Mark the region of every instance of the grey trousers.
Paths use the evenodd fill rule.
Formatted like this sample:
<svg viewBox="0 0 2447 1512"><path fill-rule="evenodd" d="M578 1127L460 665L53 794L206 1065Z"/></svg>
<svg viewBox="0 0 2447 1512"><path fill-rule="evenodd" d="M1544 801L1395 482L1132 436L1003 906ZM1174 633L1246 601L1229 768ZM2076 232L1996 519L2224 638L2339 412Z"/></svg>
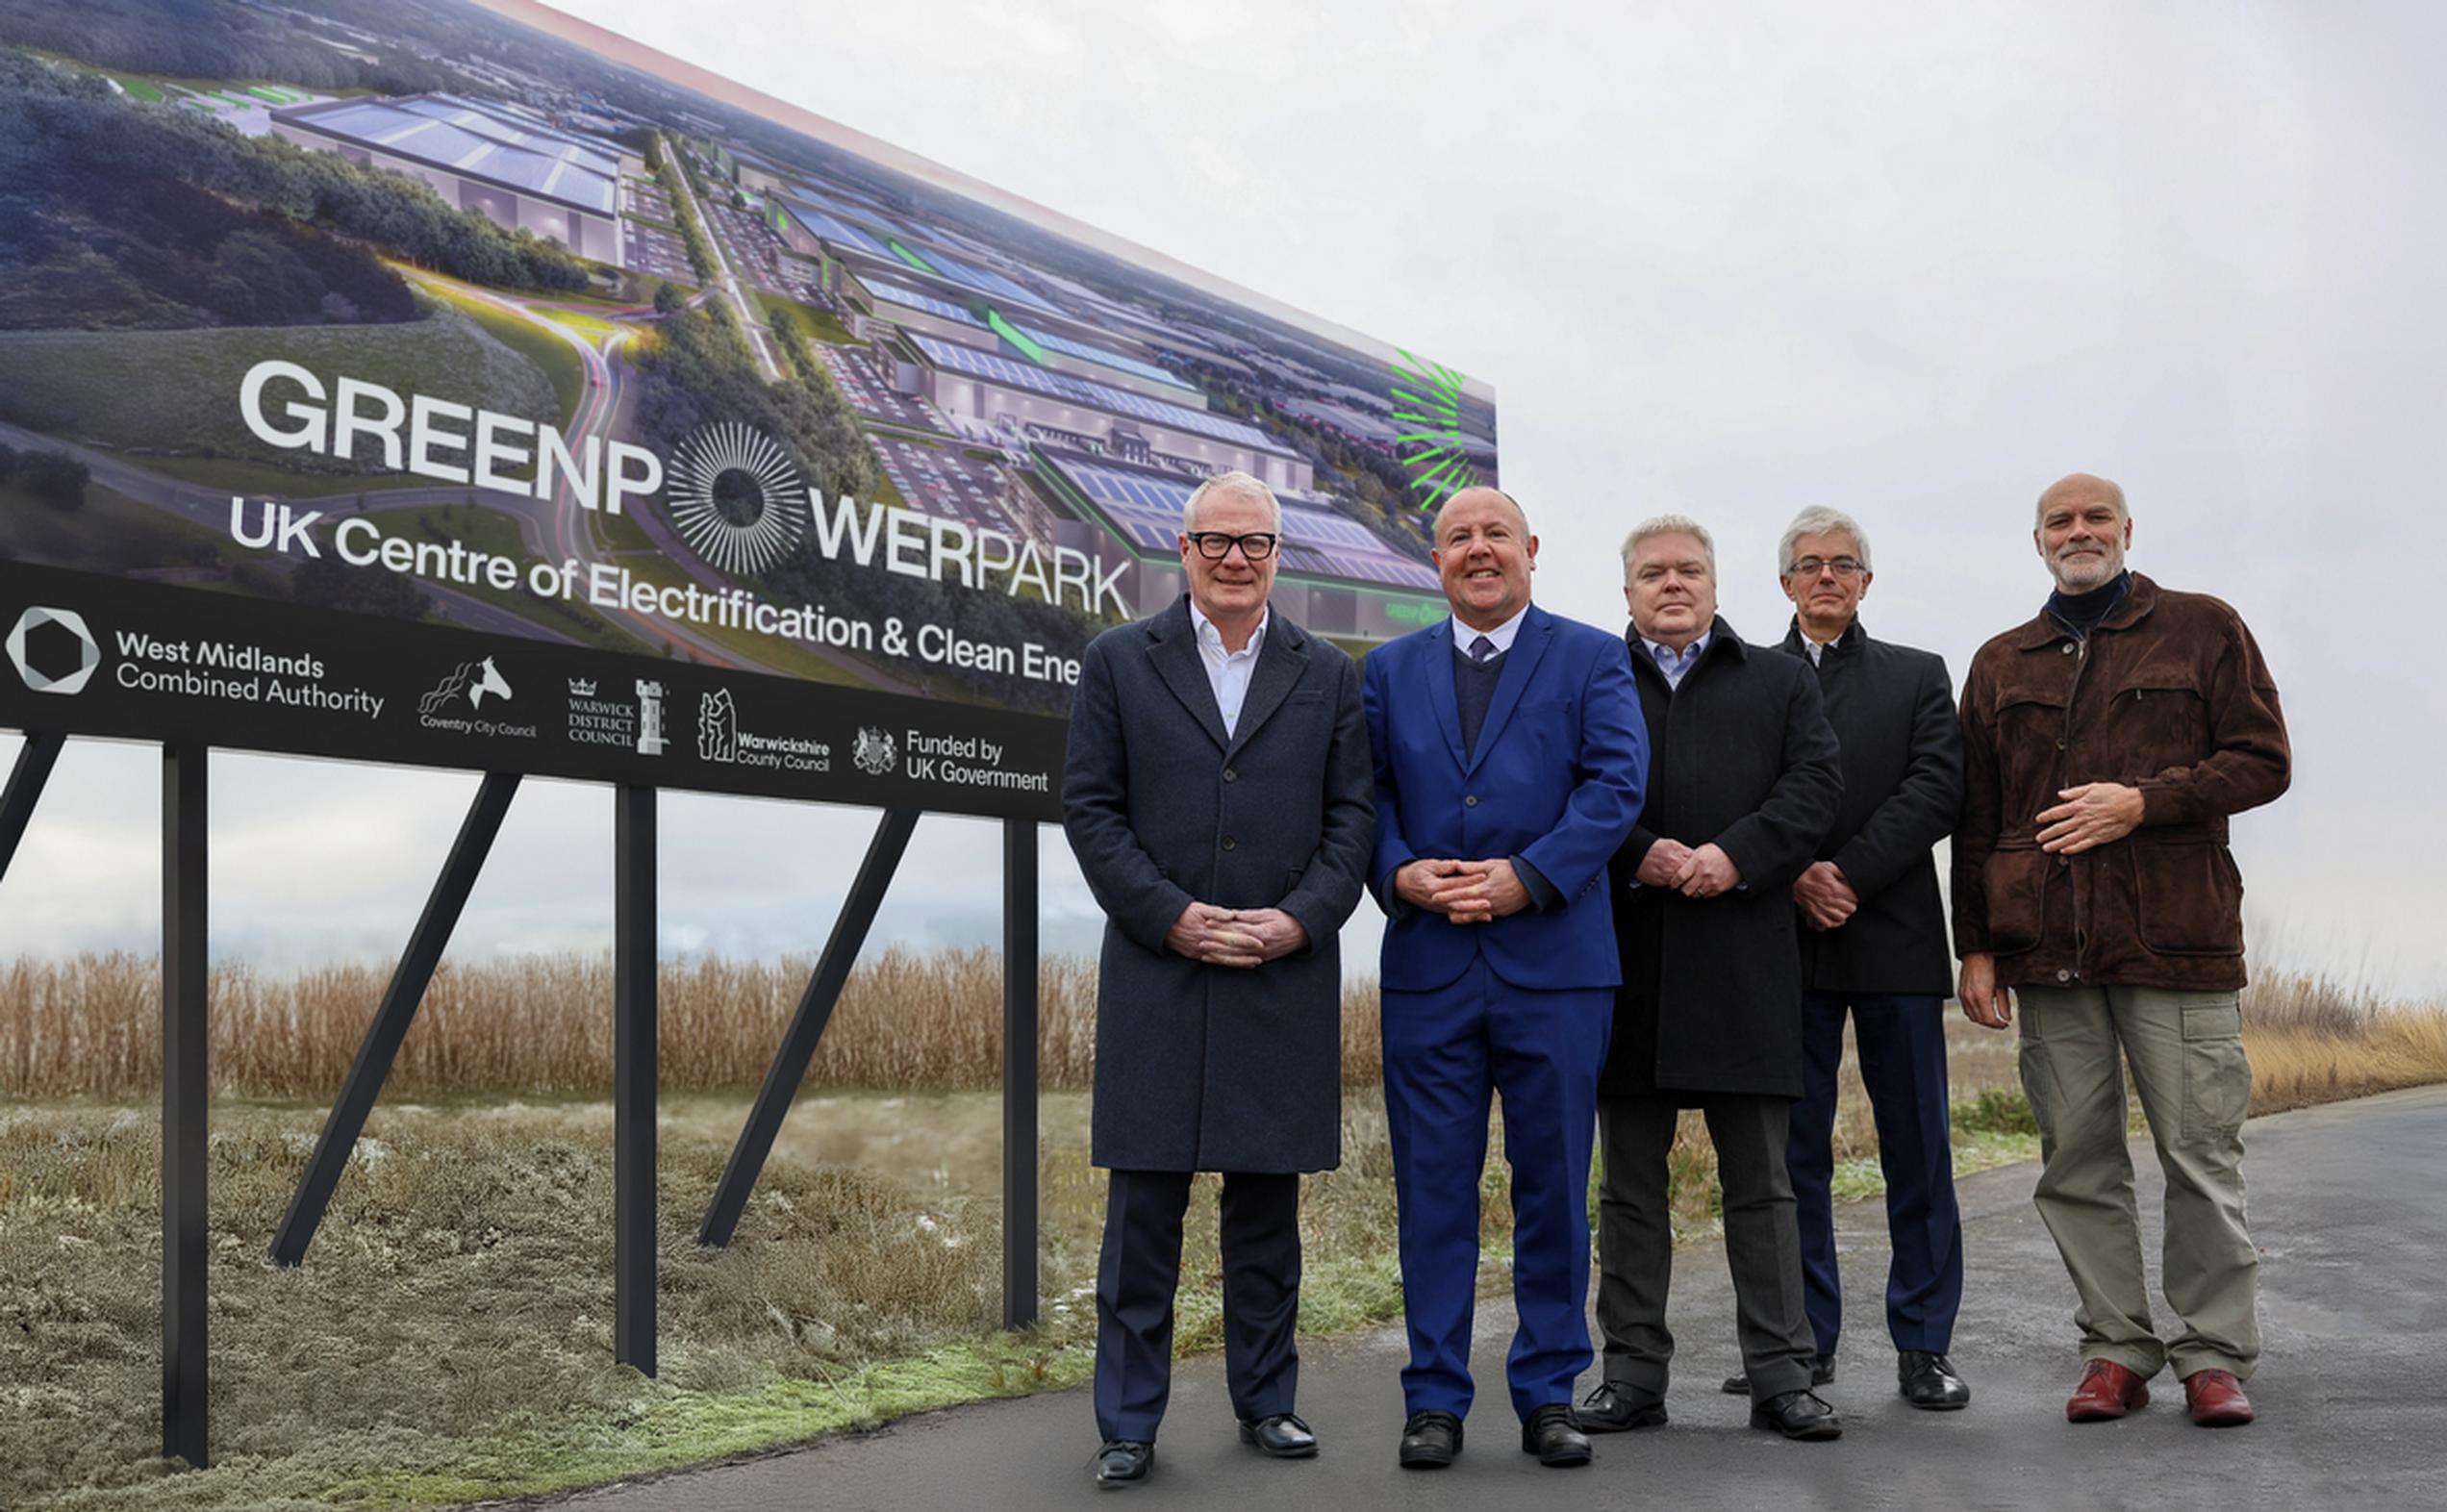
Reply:
<svg viewBox="0 0 2447 1512"><path fill-rule="evenodd" d="M1713 1094L1700 1098L1719 1164L1727 1252L1735 1291L1737 1334L1754 1402L1810 1386L1815 1345L1804 1308L1804 1288L1794 1197L1785 1162L1790 1108L1787 1098ZM1600 1190L1601 1275L1596 1312L1603 1335L1603 1378L1664 1396L1675 1344L1665 1319L1672 1260L1668 1163L1679 1109L1674 1095L1600 1097L1599 1118L1603 1172Z"/></svg>
<svg viewBox="0 0 2447 1512"><path fill-rule="evenodd" d="M2240 1129L2248 1109L2253 1075L2241 1042L2237 995L2110 986L2018 989L2021 1076L2042 1138L2043 1168L2033 1198L2076 1287L2082 1357L2112 1360L2147 1378L2168 1365L2179 1377L2215 1367L2248 1379L2261 1350L2256 1311L2257 1253L2246 1224ZM2126 1093L2119 1049L2132 1073L2165 1178L2163 1291L2182 1327L2162 1341L2152 1323L2128 1139Z"/></svg>

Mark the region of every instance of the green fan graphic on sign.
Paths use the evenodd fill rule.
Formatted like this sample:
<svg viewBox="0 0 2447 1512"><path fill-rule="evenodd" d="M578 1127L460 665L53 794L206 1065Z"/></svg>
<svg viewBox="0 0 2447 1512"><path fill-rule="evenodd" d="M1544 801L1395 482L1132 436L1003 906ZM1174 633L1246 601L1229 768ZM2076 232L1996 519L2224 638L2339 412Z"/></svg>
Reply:
<svg viewBox="0 0 2447 1512"><path fill-rule="evenodd" d="M1459 421L1463 375L1445 366L1419 359L1404 349L1396 348L1411 367L1393 365L1400 380L1390 389L1394 421L1415 427L1395 437L1396 448L1413 448L1399 457L1410 474L1408 487L1420 495L1419 508L1431 510L1452 493L1476 485L1478 477L1466 453Z"/></svg>

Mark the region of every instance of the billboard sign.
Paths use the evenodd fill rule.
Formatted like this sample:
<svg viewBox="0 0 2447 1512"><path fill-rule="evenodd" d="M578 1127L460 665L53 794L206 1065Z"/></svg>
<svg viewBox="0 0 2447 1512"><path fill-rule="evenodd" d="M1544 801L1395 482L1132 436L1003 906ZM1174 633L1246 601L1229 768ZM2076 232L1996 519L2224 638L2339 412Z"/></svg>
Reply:
<svg viewBox="0 0 2447 1512"><path fill-rule="evenodd" d="M1177 597L1180 506L1201 477L1233 468L1264 478L1286 507L1276 603L1307 627L1360 646L1442 615L1426 549L1428 509L1456 486L1497 476L1492 391L1446 366L1325 323L538 6L312 0L288 8L25 0L0 20L0 139L9 144L0 287L0 725L981 814L1054 816L1063 717L1086 641Z"/></svg>

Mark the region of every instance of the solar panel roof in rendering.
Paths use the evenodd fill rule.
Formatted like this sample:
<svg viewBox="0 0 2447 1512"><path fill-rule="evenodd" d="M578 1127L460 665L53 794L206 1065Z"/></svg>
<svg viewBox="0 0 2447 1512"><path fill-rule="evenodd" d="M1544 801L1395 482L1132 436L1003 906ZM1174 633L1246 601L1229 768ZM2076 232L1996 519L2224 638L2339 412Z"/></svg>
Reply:
<svg viewBox="0 0 2447 1512"><path fill-rule="evenodd" d="M874 278L862 276L860 282L879 299L964 324L982 327L983 323L965 308L936 296Z"/></svg>
<svg viewBox="0 0 2447 1512"><path fill-rule="evenodd" d="M413 96L405 100L354 100L328 107L308 107L284 113L278 118L367 147L557 200L608 216L617 214L617 162L580 144L531 132L460 102Z"/></svg>
<svg viewBox="0 0 2447 1512"><path fill-rule="evenodd" d="M1032 340L1047 349L1099 364L1126 372L1186 390L1191 387L1175 374L1153 364L1023 325L1019 328Z"/></svg>
<svg viewBox="0 0 2447 1512"><path fill-rule="evenodd" d="M1335 514L1285 504L1280 556L1284 568L1312 575L1436 590L1440 582L1432 569L1394 552L1359 524ZM1062 470L1101 509L1131 543L1148 552L1169 553L1175 549L1182 510L1195 487L1191 481L1116 467L1066 456L1058 460Z"/></svg>
<svg viewBox="0 0 2447 1512"><path fill-rule="evenodd" d="M1194 410L915 333L911 339L935 366L1003 385L1281 455L1294 455L1287 448L1255 427L1228 417Z"/></svg>
<svg viewBox="0 0 2447 1512"><path fill-rule="evenodd" d="M817 206L786 194L781 196L785 210L818 238L883 259L891 260L895 256L884 243L870 234Z"/></svg>

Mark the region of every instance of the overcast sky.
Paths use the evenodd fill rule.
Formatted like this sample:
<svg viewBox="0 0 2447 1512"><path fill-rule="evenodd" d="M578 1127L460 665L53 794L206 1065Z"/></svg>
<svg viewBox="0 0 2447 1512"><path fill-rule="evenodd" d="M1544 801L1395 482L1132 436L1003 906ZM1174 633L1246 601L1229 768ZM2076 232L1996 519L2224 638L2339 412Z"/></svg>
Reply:
<svg viewBox="0 0 2447 1512"><path fill-rule="evenodd" d="M1621 4L1577 8L1090 3L783 7L766 0L616 0L572 8L643 42L1496 385L1504 478L1544 540L1536 596L1554 611L1620 626L1618 541L1638 517L1677 508L1716 531L1725 614L1753 641L1782 633L1773 545L1795 509L1832 503L1866 522L1879 569L1863 616L1876 635L1943 651L1957 679L1980 641L2033 613L2048 584L2027 536L2036 492L2075 468L2120 479L2137 520L2132 564L2167 586L2217 592L2243 612L2276 671L2296 747L2294 791L2234 825L2257 959L2367 976L2396 992L2447 997L2435 750L2447 726L2434 610L2447 567L2437 491L2447 417L2447 213L2440 208L2447 12L2422 4ZM274 967L397 952L476 778L231 755L215 761L214 946ZM841 809L671 795L664 805L665 950L774 954L819 945L873 817ZM157 945L159 769L145 747L73 744L0 895L0 956ZM609 947L610 794L537 782L518 797L453 954ZM918 944L992 940L999 908L992 824L927 819L878 931ZM1089 947L1097 921L1056 831L1045 832L1047 947ZM1352 969L1374 970L1376 917L1367 903L1347 938Z"/></svg>

